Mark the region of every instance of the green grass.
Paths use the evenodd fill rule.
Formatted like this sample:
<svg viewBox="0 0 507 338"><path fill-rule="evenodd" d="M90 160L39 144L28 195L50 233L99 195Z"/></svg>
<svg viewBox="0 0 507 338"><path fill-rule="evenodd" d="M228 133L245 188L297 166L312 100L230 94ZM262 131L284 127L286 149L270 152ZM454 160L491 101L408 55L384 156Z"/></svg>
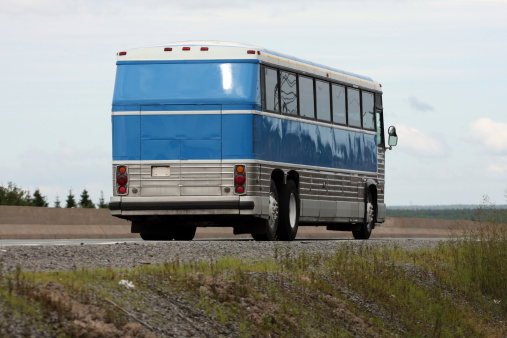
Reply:
<svg viewBox="0 0 507 338"><path fill-rule="evenodd" d="M8 273L0 272L0 304L3 316L0 320L0 335L9 335L8 319L15 317L54 336L73 336L98 333L94 326L84 329L75 322L86 322L72 309L79 304L86 306L90 312L102 310L99 320L124 333L128 323L137 322L128 313L146 313L150 319L144 329L164 322L163 314L153 312L143 299L148 295L163 297L170 295L182 295L193 306L243 336L329 336L333 337L378 335L383 336L474 336L507 336L507 230L504 215L493 218L489 216L475 227L465 229L465 236L442 242L431 250L407 251L394 245L374 248L366 243L346 242L331 254L291 253L291 243L275 243L275 256L270 259L258 261L227 257L212 262L196 261L184 263L176 259L160 265L121 270L107 269L74 269L70 271L35 273L18 269ZM132 281L136 287L131 290L117 284L122 279Z"/></svg>

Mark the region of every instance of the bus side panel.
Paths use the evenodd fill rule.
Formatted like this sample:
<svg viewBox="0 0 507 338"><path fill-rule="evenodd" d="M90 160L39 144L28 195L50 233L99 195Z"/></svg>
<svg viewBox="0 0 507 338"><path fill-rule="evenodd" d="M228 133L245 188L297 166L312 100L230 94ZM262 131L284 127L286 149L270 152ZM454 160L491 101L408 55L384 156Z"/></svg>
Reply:
<svg viewBox="0 0 507 338"><path fill-rule="evenodd" d="M113 161L140 160L141 153L140 144L140 115L135 115L117 116L113 115L112 120L113 155Z"/></svg>
<svg viewBox="0 0 507 338"><path fill-rule="evenodd" d="M258 115L254 115L254 141L256 158L261 160L290 163L328 168L372 172L377 173L377 156L376 135L369 134L327 127Z"/></svg>

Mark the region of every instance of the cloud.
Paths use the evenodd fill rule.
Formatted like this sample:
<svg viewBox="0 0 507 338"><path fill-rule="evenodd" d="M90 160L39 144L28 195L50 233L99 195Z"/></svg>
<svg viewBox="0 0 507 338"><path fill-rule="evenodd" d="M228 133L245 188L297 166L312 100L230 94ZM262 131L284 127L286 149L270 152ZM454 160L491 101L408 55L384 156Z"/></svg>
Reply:
<svg viewBox="0 0 507 338"><path fill-rule="evenodd" d="M486 152L498 154L507 154L507 123L495 122L489 118L482 118L469 123L469 129L464 139L477 143L483 147Z"/></svg>
<svg viewBox="0 0 507 338"><path fill-rule="evenodd" d="M424 112L434 110L433 106L431 106L426 103L421 101L417 98L413 96L411 96L407 98L407 100L412 108L416 109L416 110Z"/></svg>
<svg viewBox="0 0 507 338"><path fill-rule="evenodd" d="M449 155L449 150L447 145L441 136L435 135L431 135L415 128L404 125L397 125L398 145L401 150L407 152L418 157L437 158L442 158Z"/></svg>

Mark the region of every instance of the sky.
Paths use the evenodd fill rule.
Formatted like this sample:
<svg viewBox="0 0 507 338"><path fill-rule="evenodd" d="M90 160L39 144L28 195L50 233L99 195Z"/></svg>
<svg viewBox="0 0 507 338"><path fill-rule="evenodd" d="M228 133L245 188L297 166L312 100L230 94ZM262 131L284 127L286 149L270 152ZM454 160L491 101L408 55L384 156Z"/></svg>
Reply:
<svg viewBox="0 0 507 338"><path fill-rule="evenodd" d="M398 205L479 204L485 194L495 203L505 204L507 184L507 5L507 0L300 0L256 1L196 0L177 1L165 0L123 1L113 0L0 0L0 185L14 184L32 192L38 188L53 206L56 197L63 201L71 189L77 198L85 188L96 203L102 191L107 201L112 193L111 104L114 85L116 53L126 49L184 40L217 40L247 43L370 77L382 84L385 126L396 125L399 142L386 156L386 204Z"/></svg>

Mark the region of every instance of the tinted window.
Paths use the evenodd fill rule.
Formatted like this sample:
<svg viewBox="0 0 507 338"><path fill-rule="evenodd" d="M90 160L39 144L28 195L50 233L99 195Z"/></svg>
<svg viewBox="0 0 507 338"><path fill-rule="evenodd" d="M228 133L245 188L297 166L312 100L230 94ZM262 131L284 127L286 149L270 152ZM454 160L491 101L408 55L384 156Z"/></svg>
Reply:
<svg viewBox="0 0 507 338"><path fill-rule="evenodd" d="M265 72L264 73L265 97L265 109L272 111L279 111L279 97L278 93L279 89L277 71L269 68L264 68Z"/></svg>
<svg viewBox="0 0 507 338"><path fill-rule="evenodd" d="M281 90L281 103L282 113L285 113L293 115L297 115L297 90L296 75L292 73L282 71L280 72Z"/></svg>
<svg viewBox="0 0 507 338"><path fill-rule="evenodd" d="M363 128L365 129L374 130L375 128L374 104L374 97L373 93L365 92L363 90L362 95L362 114Z"/></svg>
<svg viewBox="0 0 507 338"><path fill-rule="evenodd" d="M314 100L313 83L313 79L301 76L299 78L299 83L300 105L300 115L304 117L308 117L313 118L315 117L314 110Z"/></svg>
<svg viewBox="0 0 507 338"><path fill-rule="evenodd" d="M346 115L346 108L345 91L345 87L337 85L332 85L332 91L333 113L333 122L341 124L347 124Z"/></svg>
<svg viewBox="0 0 507 338"><path fill-rule="evenodd" d="M357 127L361 127L360 104L360 99L359 90L350 88L347 88L348 111L348 122L349 126Z"/></svg>
<svg viewBox="0 0 507 338"><path fill-rule="evenodd" d="M376 118L377 136L377 145L381 146L384 145L383 135L383 131L382 129L383 125L382 120L382 115L381 111L377 110L376 114Z"/></svg>
<svg viewBox="0 0 507 338"><path fill-rule="evenodd" d="M315 84L316 86L316 92L317 114L317 119L319 120L330 121L331 119L330 87L328 82L316 80Z"/></svg>

